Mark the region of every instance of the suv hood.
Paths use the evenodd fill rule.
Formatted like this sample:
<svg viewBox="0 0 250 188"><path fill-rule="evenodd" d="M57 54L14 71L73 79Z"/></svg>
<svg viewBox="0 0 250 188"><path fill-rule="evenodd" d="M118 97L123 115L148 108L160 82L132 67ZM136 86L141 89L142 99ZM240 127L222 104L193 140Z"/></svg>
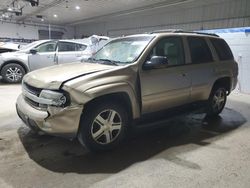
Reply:
<svg viewBox="0 0 250 188"><path fill-rule="evenodd" d="M86 75L105 70L111 69L115 67L117 66L115 66L105 65L93 63L84 63L81 62L77 63L72 63L60 65L57 65L41 69L28 73L23 79L24 82L28 84L38 88L55 89L59 89L62 83L68 81L77 77Z"/></svg>

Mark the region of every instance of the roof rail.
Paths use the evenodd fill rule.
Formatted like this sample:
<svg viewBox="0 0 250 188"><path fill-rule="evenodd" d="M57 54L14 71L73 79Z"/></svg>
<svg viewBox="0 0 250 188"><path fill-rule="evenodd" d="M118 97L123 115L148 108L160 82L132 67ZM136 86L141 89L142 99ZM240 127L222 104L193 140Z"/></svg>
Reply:
<svg viewBox="0 0 250 188"><path fill-rule="evenodd" d="M205 35L219 37L217 34L211 33L200 32L192 31L186 31L179 29L168 29L166 30L157 30L150 33L150 34L159 33L185 33L196 34Z"/></svg>
<svg viewBox="0 0 250 188"><path fill-rule="evenodd" d="M212 36L219 37L217 34L211 33L200 32L192 31L181 31L176 33L192 33L190 34L194 33L192 34L198 34Z"/></svg>
<svg viewBox="0 0 250 188"><path fill-rule="evenodd" d="M157 33L172 33L181 32L184 30L178 29L166 29L164 30L157 30L150 32L150 34Z"/></svg>

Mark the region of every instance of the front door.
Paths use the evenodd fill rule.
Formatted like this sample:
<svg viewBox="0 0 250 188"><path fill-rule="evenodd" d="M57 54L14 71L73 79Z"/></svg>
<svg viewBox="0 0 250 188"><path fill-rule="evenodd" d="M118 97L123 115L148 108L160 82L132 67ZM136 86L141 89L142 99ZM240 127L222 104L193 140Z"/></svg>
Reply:
<svg viewBox="0 0 250 188"><path fill-rule="evenodd" d="M33 54L29 54L28 59L28 60L30 71L36 70L37 69L46 67L51 66L56 64L55 59L56 59L55 55L56 49L56 43L55 41L51 41L42 44L35 48L37 52L38 53Z"/></svg>
<svg viewBox="0 0 250 188"><path fill-rule="evenodd" d="M191 80L185 72L185 58L183 46L183 41L181 37L168 37L160 40L153 49L147 58L149 61L152 56L165 56L168 60L168 64L164 67L158 69L146 70L142 70L140 74L141 84L142 110L142 113L148 113L169 108L174 107L185 104L189 101L190 94Z"/></svg>

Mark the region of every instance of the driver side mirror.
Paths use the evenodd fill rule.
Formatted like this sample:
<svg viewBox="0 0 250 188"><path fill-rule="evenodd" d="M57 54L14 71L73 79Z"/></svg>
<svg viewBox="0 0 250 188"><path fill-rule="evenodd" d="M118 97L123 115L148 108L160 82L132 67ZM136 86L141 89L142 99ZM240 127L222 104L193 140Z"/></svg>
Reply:
<svg viewBox="0 0 250 188"><path fill-rule="evenodd" d="M30 52L33 56L34 55L37 53L37 50L35 49L31 49Z"/></svg>
<svg viewBox="0 0 250 188"><path fill-rule="evenodd" d="M145 70L158 69L167 67L168 63L168 58L164 56L153 56L152 58L143 65L143 69Z"/></svg>

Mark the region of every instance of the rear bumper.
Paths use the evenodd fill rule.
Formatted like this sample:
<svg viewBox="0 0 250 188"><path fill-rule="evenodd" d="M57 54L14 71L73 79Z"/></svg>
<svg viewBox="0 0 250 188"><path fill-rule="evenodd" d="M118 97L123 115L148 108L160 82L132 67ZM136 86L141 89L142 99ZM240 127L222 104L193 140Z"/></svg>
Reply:
<svg viewBox="0 0 250 188"><path fill-rule="evenodd" d="M238 78L237 77L233 77L231 83L231 91L233 91L236 87L238 82Z"/></svg>
<svg viewBox="0 0 250 188"><path fill-rule="evenodd" d="M76 106L69 106L64 108L52 107L48 107L47 111L37 109L33 107L25 101L22 94L18 97L17 101L16 106L17 113L19 116L27 126L34 130L41 131L48 134L61 136L65 137L72 138L76 137L78 130L81 115L83 107L75 105Z"/></svg>

